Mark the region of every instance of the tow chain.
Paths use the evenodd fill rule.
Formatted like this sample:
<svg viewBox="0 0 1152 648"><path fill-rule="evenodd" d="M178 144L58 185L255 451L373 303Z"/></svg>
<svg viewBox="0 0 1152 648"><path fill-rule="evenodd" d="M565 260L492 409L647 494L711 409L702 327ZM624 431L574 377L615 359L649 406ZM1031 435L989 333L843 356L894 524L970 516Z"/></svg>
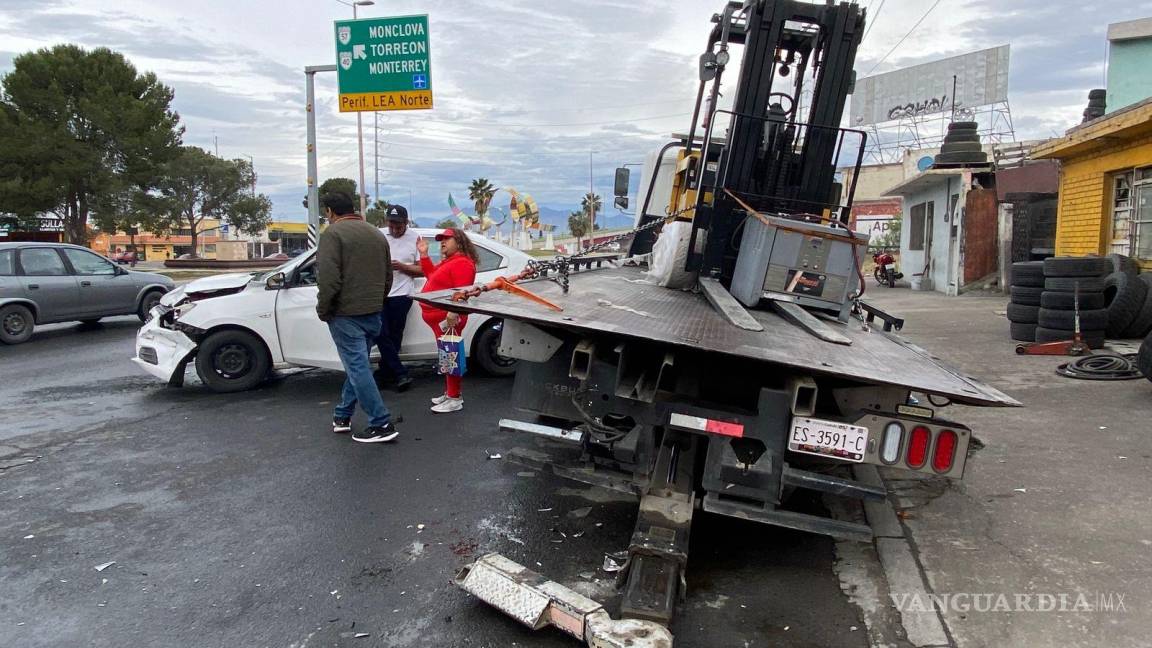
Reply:
<svg viewBox="0 0 1152 648"><path fill-rule="evenodd" d="M586 256L611 246L637 234L654 229L673 220L685 212L691 211L695 207L690 207L678 211L661 218L657 218L646 224L612 237L590 247L578 253L566 256L558 256L553 259L545 261L531 260L521 274L520 279L532 279L542 276L549 272L555 272L557 277L548 277L561 286L563 293L567 294L569 290L569 278L571 267Z"/></svg>

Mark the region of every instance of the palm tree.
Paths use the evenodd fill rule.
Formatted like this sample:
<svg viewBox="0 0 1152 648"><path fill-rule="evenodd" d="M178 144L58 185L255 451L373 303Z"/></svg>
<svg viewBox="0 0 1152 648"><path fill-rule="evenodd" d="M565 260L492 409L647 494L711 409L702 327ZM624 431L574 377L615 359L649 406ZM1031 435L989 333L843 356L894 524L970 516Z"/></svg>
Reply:
<svg viewBox="0 0 1152 648"><path fill-rule="evenodd" d="M597 214L602 211L602 204L600 196L592 193L587 193L582 197L581 208L585 213L588 213L590 204L591 204Z"/></svg>
<svg viewBox="0 0 1152 648"><path fill-rule="evenodd" d="M581 240L588 232L588 222L587 213L582 211L572 211L568 219L569 229L571 233L577 240L577 250L581 249Z"/></svg>
<svg viewBox="0 0 1152 648"><path fill-rule="evenodd" d="M364 215L365 219L370 223L378 227L383 227L386 222L386 214L388 209L391 205L388 201L381 199L377 199L366 211Z"/></svg>
<svg viewBox="0 0 1152 648"><path fill-rule="evenodd" d="M487 212L489 203L497 190L487 179L482 177L473 180L469 187L469 197L474 201L475 213L477 216L481 216Z"/></svg>

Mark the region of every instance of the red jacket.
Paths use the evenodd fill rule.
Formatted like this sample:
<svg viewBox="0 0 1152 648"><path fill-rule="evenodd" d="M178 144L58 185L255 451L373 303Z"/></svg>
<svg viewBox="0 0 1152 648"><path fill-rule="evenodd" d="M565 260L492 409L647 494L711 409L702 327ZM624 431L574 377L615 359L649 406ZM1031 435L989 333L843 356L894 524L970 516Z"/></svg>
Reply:
<svg viewBox="0 0 1152 648"><path fill-rule="evenodd" d="M457 253L437 264L427 257L420 257L420 264L426 278L426 282L421 292L431 292L453 288L463 288L472 286L475 282L476 272L476 264L471 258L462 253ZM420 303L423 317L426 321L440 322L447 316L447 312L424 303ZM462 324L467 316L461 315Z"/></svg>

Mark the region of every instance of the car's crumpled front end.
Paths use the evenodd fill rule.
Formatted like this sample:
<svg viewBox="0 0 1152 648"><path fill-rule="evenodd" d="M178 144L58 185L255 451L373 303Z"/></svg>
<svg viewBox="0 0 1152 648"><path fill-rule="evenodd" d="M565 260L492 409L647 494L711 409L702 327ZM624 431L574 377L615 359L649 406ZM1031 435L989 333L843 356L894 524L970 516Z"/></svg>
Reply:
<svg viewBox="0 0 1152 648"><path fill-rule="evenodd" d="M227 275L204 280L200 280L168 292L152 310L147 321L138 332L136 340L136 354L131 360L147 373L175 387L182 386L186 366L195 356L203 330L181 320L197 306L200 300L234 294L243 291L248 283L249 275Z"/></svg>

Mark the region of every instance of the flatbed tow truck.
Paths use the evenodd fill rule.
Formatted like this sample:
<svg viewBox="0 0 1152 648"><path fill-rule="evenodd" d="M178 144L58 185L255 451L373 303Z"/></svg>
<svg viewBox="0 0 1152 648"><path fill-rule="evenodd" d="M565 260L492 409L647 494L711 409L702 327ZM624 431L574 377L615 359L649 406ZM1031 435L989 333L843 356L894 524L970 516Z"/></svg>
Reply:
<svg viewBox="0 0 1152 648"><path fill-rule="evenodd" d="M635 263L592 268L577 255L536 263L523 274L485 286L420 295L416 298L446 309L504 318L501 353L521 360L511 397L523 420L502 420L500 429L544 439L548 452L524 451L513 458L579 481L639 496L638 517L618 583L623 589L619 620L613 620L601 605L497 554L486 555L460 572L458 585L535 629L551 625L594 646L664 647L673 644L667 627L687 586L686 569L692 520L697 510L779 527L863 541L873 539L868 525L787 510L788 496L798 488L857 499L884 499L885 490L844 477L844 467L861 462L962 479L972 430L938 415L940 405L1019 406L1011 397L949 366L896 335L904 322L863 302L858 238L847 226L853 190L835 183L836 164L863 157L864 133L839 128L865 14L855 3L817 4L794 0L730 1L716 17L700 65L700 83L691 131L662 148L648 164L630 255L632 260L668 255L693 281L676 289ZM744 48L732 110L715 107L732 46ZM655 231L683 245L653 245ZM653 195L660 184L672 187L667 197Z"/></svg>

